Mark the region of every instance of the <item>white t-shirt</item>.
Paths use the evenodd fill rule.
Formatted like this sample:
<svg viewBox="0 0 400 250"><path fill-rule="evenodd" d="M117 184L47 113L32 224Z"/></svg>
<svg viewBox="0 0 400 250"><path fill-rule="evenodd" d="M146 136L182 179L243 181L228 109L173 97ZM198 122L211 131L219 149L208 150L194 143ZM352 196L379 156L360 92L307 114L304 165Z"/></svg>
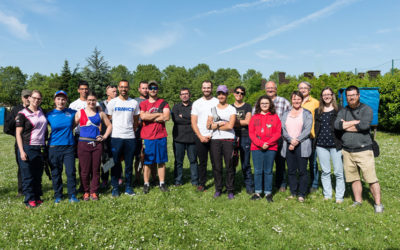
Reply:
<svg viewBox="0 0 400 250"><path fill-rule="evenodd" d="M207 126L207 121L209 113L211 112L211 108L217 105L219 102L217 98L213 97L209 100L207 100L203 97L194 102L192 106L191 115L195 115L199 118L197 120L197 125L202 136L209 136L212 134L212 130L207 129L206 124Z"/></svg>
<svg viewBox="0 0 400 250"><path fill-rule="evenodd" d="M112 116L112 124L113 128L111 137L114 138L131 139L135 138L135 134L133 128L133 116L139 115L139 106L136 100L129 98L127 100L123 100L117 96L108 103L107 108L108 115Z"/></svg>
<svg viewBox="0 0 400 250"><path fill-rule="evenodd" d="M236 116L236 110L232 105L228 105L226 108L222 109L219 109L217 106L216 109L217 113L222 122L223 121L229 122L231 116L234 115ZM212 139L233 139L235 138L235 134L234 129L232 129L228 131L226 130L214 130L212 134ZM213 117L211 110L211 108L208 116Z"/></svg>

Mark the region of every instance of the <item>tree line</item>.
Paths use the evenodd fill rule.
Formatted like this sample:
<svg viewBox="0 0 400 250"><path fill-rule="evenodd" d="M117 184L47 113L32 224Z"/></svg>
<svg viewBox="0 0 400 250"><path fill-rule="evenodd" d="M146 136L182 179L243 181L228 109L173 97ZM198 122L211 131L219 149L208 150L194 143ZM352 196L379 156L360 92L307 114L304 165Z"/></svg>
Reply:
<svg viewBox="0 0 400 250"><path fill-rule="evenodd" d="M122 78L129 81L131 86L130 95L134 97L138 96L137 88L140 81L146 81L155 80L160 83L160 96L172 104L180 101L179 96L180 87L188 87L191 91L193 101L201 96L201 83L205 80L212 80L216 85L225 84L231 90L240 85L246 88L245 101L254 104L259 96L264 95L263 82L272 80L279 84L278 90L278 95L288 98L293 90L297 89L297 84L301 81L305 80L311 83L313 87L311 93L315 98L319 98L320 92L324 87L329 86L337 93L339 89L352 85L360 87L379 87L381 96L379 111L379 128L388 131L400 132L400 72L397 68L393 73L389 73L373 78L368 76L360 77L350 72L341 72L335 76L325 74L317 77L309 78L291 75L287 76L288 83L280 84L277 70L267 78L254 69L248 69L242 76L237 69L229 68L220 68L213 72L207 64L202 63L188 69L180 66L170 65L161 71L155 64L140 64L131 72L126 66L122 65L111 67L96 47L93 52L86 60L86 65L82 68L78 65L72 69L66 59L60 73L52 73L48 75L37 73L30 75L24 74L18 66L10 66L0 67L0 106L14 106L20 102L20 94L23 89L39 89L43 95L42 109L47 110L53 109L53 96L56 91L61 89L67 92L71 101L79 97L77 90L77 83L82 80L88 81L90 88L96 92L100 99L105 99L105 89L108 84L117 85ZM233 104L233 95L230 95L228 101Z"/></svg>

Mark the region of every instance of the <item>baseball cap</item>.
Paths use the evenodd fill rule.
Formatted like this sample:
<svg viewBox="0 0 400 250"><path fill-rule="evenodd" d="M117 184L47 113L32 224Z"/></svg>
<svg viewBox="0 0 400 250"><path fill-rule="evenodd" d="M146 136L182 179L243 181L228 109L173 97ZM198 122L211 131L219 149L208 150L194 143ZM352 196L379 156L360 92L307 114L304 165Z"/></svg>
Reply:
<svg viewBox="0 0 400 250"><path fill-rule="evenodd" d="M63 95L67 98L68 98L67 93L65 91L61 90L57 91L54 95L55 98L57 95Z"/></svg>
<svg viewBox="0 0 400 250"><path fill-rule="evenodd" d="M31 90L25 89L23 90L22 90L21 95L22 96L20 97L31 96L32 92Z"/></svg>
<svg viewBox="0 0 400 250"><path fill-rule="evenodd" d="M149 86L154 85L158 87L159 86L157 82L155 80L151 80L151 82L150 80L148 86L151 87Z"/></svg>
<svg viewBox="0 0 400 250"><path fill-rule="evenodd" d="M229 92L229 91L226 85L219 85L217 88L216 92L218 93L219 92L223 92L224 94L228 94Z"/></svg>

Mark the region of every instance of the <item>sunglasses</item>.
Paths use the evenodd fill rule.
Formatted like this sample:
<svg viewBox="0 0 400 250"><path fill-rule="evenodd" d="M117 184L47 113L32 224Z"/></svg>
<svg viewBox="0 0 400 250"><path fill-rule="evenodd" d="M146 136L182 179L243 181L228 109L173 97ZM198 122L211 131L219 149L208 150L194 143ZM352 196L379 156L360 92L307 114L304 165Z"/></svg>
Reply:
<svg viewBox="0 0 400 250"><path fill-rule="evenodd" d="M236 91L235 93L239 95L245 96L244 95L246 94L244 92Z"/></svg>
<svg viewBox="0 0 400 250"><path fill-rule="evenodd" d="M158 90L158 87L156 86L153 86L149 87L149 90Z"/></svg>

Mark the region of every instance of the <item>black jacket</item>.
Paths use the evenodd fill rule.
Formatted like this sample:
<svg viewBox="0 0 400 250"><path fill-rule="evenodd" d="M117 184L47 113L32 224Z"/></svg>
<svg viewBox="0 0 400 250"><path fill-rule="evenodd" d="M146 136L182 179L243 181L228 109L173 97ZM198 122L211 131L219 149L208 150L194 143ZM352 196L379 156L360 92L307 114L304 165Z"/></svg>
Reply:
<svg viewBox="0 0 400 250"><path fill-rule="evenodd" d="M342 109L341 108L339 105L339 110L337 111L334 110L334 113L330 122L330 128L334 135L334 140L336 147L337 150L341 150L342 148L342 143L341 139L343 132L335 129L334 127L334 123L337 117L338 112ZM315 111L314 122L315 140L313 140L313 148L315 151L317 139L319 135L320 131L321 122L322 114L319 114L318 111L318 107Z"/></svg>
<svg viewBox="0 0 400 250"><path fill-rule="evenodd" d="M185 106L181 103L179 103L175 104L172 110L172 119L174 123L173 132L173 140L177 142L184 143L194 143L195 141L195 135L191 126L191 114L192 104L193 103L189 102L188 106Z"/></svg>
<svg viewBox="0 0 400 250"><path fill-rule="evenodd" d="M4 133L11 135L15 137L16 123L15 119L19 111L20 111L25 108L22 104L20 104L12 108L11 112L6 115L6 118L4 124L4 128L3 126Z"/></svg>

